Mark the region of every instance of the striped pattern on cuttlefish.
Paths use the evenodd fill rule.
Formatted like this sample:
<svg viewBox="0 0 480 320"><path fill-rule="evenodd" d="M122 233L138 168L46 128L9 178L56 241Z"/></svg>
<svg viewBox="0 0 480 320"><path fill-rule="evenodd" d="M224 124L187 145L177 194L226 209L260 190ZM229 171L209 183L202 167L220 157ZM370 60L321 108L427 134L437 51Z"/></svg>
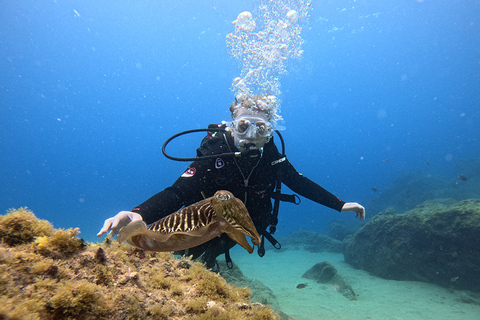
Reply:
<svg viewBox="0 0 480 320"><path fill-rule="evenodd" d="M206 242L221 234L225 233L249 252L253 253L253 248L248 242L245 236L251 237L253 245L259 245L261 240L244 204L229 191L219 190L214 196L190 205L159 220L147 227L144 221L136 221L132 222L120 230L118 237L119 242L127 241L134 246L145 250L163 252L182 250L197 246Z"/></svg>

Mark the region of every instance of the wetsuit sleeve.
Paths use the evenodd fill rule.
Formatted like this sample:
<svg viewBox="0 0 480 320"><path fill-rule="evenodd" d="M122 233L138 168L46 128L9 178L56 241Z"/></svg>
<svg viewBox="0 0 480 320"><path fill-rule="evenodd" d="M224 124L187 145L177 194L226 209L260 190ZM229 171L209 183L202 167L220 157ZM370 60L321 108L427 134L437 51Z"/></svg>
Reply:
<svg viewBox="0 0 480 320"><path fill-rule="evenodd" d="M286 185L293 191L313 201L338 211L340 211L345 203L334 195L322 187L301 174L295 169L291 163L288 160L283 163L281 168L282 172L282 182Z"/></svg>
<svg viewBox="0 0 480 320"><path fill-rule="evenodd" d="M158 193L133 209L131 211L138 213L142 216L144 220L148 225L176 211L182 207L183 207L204 199L200 191L204 190L204 185L206 181L206 176L208 168L208 161L197 161L192 163L177 181L171 186Z"/></svg>

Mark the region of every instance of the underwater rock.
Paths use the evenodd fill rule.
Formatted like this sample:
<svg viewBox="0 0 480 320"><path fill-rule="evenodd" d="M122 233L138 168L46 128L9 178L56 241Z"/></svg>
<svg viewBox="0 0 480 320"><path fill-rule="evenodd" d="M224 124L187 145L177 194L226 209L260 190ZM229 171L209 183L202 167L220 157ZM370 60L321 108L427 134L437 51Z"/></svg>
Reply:
<svg viewBox="0 0 480 320"><path fill-rule="evenodd" d="M351 300L356 300L356 295L351 286L347 282L344 277L340 275L335 267L331 263L324 261L316 264L302 275L303 278L311 279L316 281L322 284L332 284L333 290L337 291L343 295L347 298Z"/></svg>
<svg viewBox="0 0 480 320"><path fill-rule="evenodd" d="M337 240L330 237L326 235L308 231L298 231L293 233L287 237L278 238L278 240L282 246L282 250L304 250L315 253L322 252L334 252L339 253L343 252L343 245L342 241ZM270 248L272 246L265 246Z"/></svg>
<svg viewBox="0 0 480 320"><path fill-rule="evenodd" d="M480 230L480 199L475 199L461 201L452 205L447 205L445 201L428 201L414 209L403 214L375 216L361 229L352 236L347 237L344 241L344 253L346 262L358 268L366 270L386 279L403 280L415 280L434 283L445 287L457 289L465 289L480 292Z"/></svg>
<svg viewBox="0 0 480 320"><path fill-rule="evenodd" d="M327 236L339 241L343 241L343 239L347 236L355 233L360 227L360 226L357 221L352 222L348 221L332 220L328 222L327 231Z"/></svg>
<svg viewBox="0 0 480 320"><path fill-rule="evenodd" d="M231 269L228 268L225 260L217 260L221 270L220 274L228 283L233 284L239 287L248 287L252 292L251 301L271 305L276 309L279 309L279 305L274 294L272 290L266 286L261 282L257 280L252 280L245 276L238 266L234 262Z"/></svg>
<svg viewBox="0 0 480 320"><path fill-rule="evenodd" d="M251 290L252 294L250 299L252 302L256 302L260 303L264 305L270 305L275 311L279 312L280 320L285 320L292 319L286 314L280 310L280 305L277 301L275 296L270 288L264 285L261 281L255 280L250 279L244 275L240 268L234 263L231 269L228 268L225 260L217 260L220 267L222 277L229 283L238 287L247 287Z"/></svg>
<svg viewBox="0 0 480 320"><path fill-rule="evenodd" d="M383 216L392 215L397 215L398 213L392 208L388 208L384 210L381 212L377 214L380 215L385 215Z"/></svg>
<svg viewBox="0 0 480 320"><path fill-rule="evenodd" d="M315 280L320 283L329 283L337 273L337 271L335 267L325 260L324 262L318 263L314 265L314 266L304 273L302 277L304 278L311 279Z"/></svg>
<svg viewBox="0 0 480 320"><path fill-rule="evenodd" d="M106 241L100 244L86 243L77 236L79 229L67 230L48 228L44 220L35 219L33 213L25 209L10 210L6 216L0 216L1 241L0 246L0 319L26 319L30 320L47 319L188 319L196 318L209 319L279 319L278 314L264 304L250 302L251 291L247 288L239 288L229 284L219 275L207 270L203 264L184 258L175 260L171 253L148 252L114 241ZM41 233L37 230L48 230Z"/></svg>

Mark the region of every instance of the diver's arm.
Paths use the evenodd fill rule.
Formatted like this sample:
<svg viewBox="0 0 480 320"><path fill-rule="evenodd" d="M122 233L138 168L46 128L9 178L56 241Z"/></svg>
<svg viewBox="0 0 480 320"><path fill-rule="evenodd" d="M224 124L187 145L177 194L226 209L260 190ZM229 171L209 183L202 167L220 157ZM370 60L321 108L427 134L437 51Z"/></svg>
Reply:
<svg viewBox="0 0 480 320"><path fill-rule="evenodd" d="M316 183L299 173L288 160L281 165L282 175L282 182L286 185L293 191L313 201L338 211L341 211L345 203L337 197Z"/></svg>
<svg viewBox="0 0 480 320"><path fill-rule="evenodd" d="M204 199L200 191L206 190L204 186L206 182L207 171L209 167L208 161L194 161L187 169L175 182L172 186L167 188L153 196L130 211L139 213L148 225L178 210L182 207Z"/></svg>
<svg viewBox="0 0 480 320"><path fill-rule="evenodd" d="M171 186L156 194L130 211L122 211L113 217L105 220L104 224L97 236L101 236L111 230L113 236L118 233L119 229L132 221L139 220L144 220L148 225L180 209L181 207L203 199L200 192L203 187L206 168L204 164L193 162L181 177ZM195 168L194 174L187 174L191 168Z"/></svg>
<svg viewBox="0 0 480 320"><path fill-rule="evenodd" d="M172 186L167 188L151 197L147 200L130 211L140 214L145 222L148 224L150 224L178 210L183 206L183 202L181 198Z"/></svg>
<svg viewBox="0 0 480 320"><path fill-rule="evenodd" d="M341 212L356 212L356 217L360 217L360 221L365 219L365 211L364 207L357 203L351 202L346 203L328 191L309 179L297 172L297 171L287 159L281 168L282 172L282 182L286 184L291 190L311 200Z"/></svg>
<svg viewBox="0 0 480 320"><path fill-rule="evenodd" d="M113 217L106 219L102 228L97 235L99 237L111 230L110 236L115 236L121 228L133 221L139 220L143 220L148 224L149 224L165 216L178 210L182 206L180 199L176 196L174 191L170 191L171 186L153 196L143 203L130 211L122 211Z"/></svg>
<svg viewBox="0 0 480 320"><path fill-rule="evenodd" d="M132 210L134 212L141 214L146 223L150 224L176 211L182 207L186 206L204 199L203 192L210 188L211 183L208 178L211 177L212 167L214 167L214 160L198 160L191 163L187 169L176 181L173 185L160 192ZM197 156L200 157L223 152L223 142L222 138L205 138L202 142L201 146L197 150Z"/></svg>

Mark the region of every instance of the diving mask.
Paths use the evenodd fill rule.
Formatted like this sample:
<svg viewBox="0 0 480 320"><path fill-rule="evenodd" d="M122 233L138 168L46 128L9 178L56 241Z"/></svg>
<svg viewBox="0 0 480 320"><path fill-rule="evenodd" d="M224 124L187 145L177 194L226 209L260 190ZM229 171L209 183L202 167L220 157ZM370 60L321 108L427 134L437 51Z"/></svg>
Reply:
<svg viewBox="0 0 480 320"><path fill-rule="evenodd" d="M259 136L270 136L273 130L271 124L263 119L258 117L242 117L233 121L233 128L236 134L239 135L248 137Z"/></svg>
<svg viewBox="0 0 480 320"><path fill-rule="evenodd" d="M234 138L236 147L242 150L254 148L257 149L261 149L269 140L272 134L273 130L271 123L262 118L258 117L248 116L244 116L236 119L232 122L232 128L234 132Z"/></svg>

